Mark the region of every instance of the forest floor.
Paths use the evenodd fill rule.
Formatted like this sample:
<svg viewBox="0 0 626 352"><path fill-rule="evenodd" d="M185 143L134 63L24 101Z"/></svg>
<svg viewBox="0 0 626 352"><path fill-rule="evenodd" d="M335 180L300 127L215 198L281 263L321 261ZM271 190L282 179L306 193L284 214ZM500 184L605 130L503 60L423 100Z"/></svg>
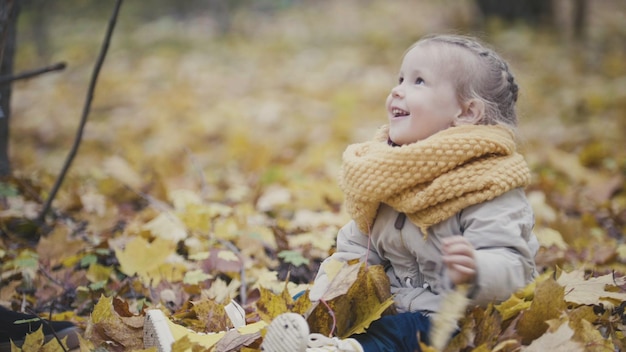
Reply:
<svg viewBox="0 0 626 352"><path fill-rule="evenodd" d="M293 6L273 12L239 11L233 17L231 32L219 35L211 18L205 14L141 22L122 13L97 86L93 107L77 157L56 198L45 228L26 229L38 214L71 147L106 20L54 17L46 62L67 61L68 69L13 84L10 144L14 176L0 183L2 239L0 250L0 304L16 310L26 309L75 322L87 330L81 345L88 350L100 346L112 351L142 349L141 330L146 308L161 307L173 320L202 332L227 328L223 306L233 298L246 309L248 323L267 321L282 311L303 309L290 300L290 296L308 287L323 259L332 251L337 230L348 221L336 179L345 146L369 139L377 127L385 123L384 99L395 82L403 51L422 35L438 31L476 34L508 59L519 85L520 148L532 168L533 181L526 191L536 213L536 233L542 245L536 259L542 277L502 305L469 309L461 323L462 331L447 350L547 350L575 337L570 350L625 350L626 200L626 25L623 6L616 2L593 3L588 36L584 42L574 42L563 27L545 30L490 21L478 25L467 2L367 2L345 1ZM16 72L44 64L25 25L16 61ZM253 338L237 340L243 350L258 350L259 330ZM372 278L366 275L355 279L354 288ZM583 297L571 293L585 286ZM346 314L338 304L336 315ZM201 313L214 312L212 319Z"/></svg>

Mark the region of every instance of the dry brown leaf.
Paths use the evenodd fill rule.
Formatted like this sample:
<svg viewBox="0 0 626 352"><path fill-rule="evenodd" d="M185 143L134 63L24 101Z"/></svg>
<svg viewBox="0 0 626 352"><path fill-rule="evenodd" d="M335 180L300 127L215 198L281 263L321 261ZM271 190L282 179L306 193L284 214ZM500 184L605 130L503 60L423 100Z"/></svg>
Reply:
<svg viewBox="0 0 626 352"><path fill-rule="evenodd" d="M41 238L37 246L37 252L42 263L49 265L52 267L60 263L64 260L71 256L78 255L85 246L84 240L76 239L71 236L71 229L61 224L57 224L52 232L48 236Z"/></svg>
<svg viewBox="0 0 626 352"><path fill-rule="evenodd" d="M562 272L557 281L565 290L565 300L570 303L592 305L596 305L601 304L612 308L615 304L626 300L626 292L614 292L605 290L609 286L615 286L624 285L626 282L625 277L617 278L610 274L607 274L602 276L585 279L585 274L583 270L577 270L570 272Z"/></svg>
<svg viewBox="0 0 626 352"><path fill-rule="evenodd" d="M573 340L580 342L585 348L585 351L594 352L600 352L613 350L614 348L613 344L610 339L604 338L600 332L586 319L582 319L579 324L574 327L574 335Z"/></svg>
<svg viewBox="0 0 626 352"><path fill-rule="evenodd" d="M579 351L581 352L586 351L583 345L573 340L574 332L566 322L561 322L557 329L554 331L549 331L536 339L527 347L522 347L522 352L543 352L547 351L556 352L575 352Z"/></svg>
<svg viewBox="0 0 626 352"><path fill-rule="evenodd" d="M123 319L115 310L113 303L113 299L109 297L101 296L92 313L85 332L85 337L97 345L106 344L117 349L126 350L138 349L143 347L143 324L137 323L137 319ZM116 304L120 310L120 302ZM143 323L143 317L139 320ZM128 321L132 325L127 325Z"/></svg>
<svg viewBox="0 0 626 352"><path fill-rule="evenodd" d="M259 288L260 293L260 297L256 304L256 311L262 320L269 323L277 316L283 313L290 312L294 305L293 299L285 285L285 288L280 295L276 295L271 291L262 287Z"/></svg>
<svg viewBox="0 0 626 352"><path fill-rule="evenodd" d="M215 352L219 352L238 351L241 347L250 345L261 338L261 332L259 331L247 334L243 334L237 330L234 329L229 331L220 339L215 348Z"/></svg>
<svg viewBox="0 0 626 352"><path fill-rule="evenodd" d="M212 300L205 299L200 301L193 302L192 310L195 314L197 318L202 324L203 326L201 331L208 332L212 332L227 331L228 329L233 327L231 322L224 308L224 305L218 303Z"/></svg>
<svg viewBox="0 0 626 352"><path fill-rule="evenodd" d="M103 168L106 173L120 182L125 185L135 190L139 190L143 183L142 179L139 175L125 159L121 157L117 156L112 156L105 160L103 164Z"/></svg>
<svg viewBox="0 0 626 352"><path fill-rule="evenodd" d="M326 275L320 276L310 289L309 294L310 301L317 301L322 300L329 301L339 296L346 294L357 279L361 267L361 263L351 264L341 261L331 259L324 262L321 269L325 271Z"/></svg>
<svg viewBox="0 0 626 352"><path fill-rule="evenodd" d="M535 291L534 298L529 309L523 312L521 317L517 324L517 330L524 344L528 344L543 334L549 328L545 322L551 319L556 319L562 314L566 307L564 299L564 292L563 287L558 284L552 279L548 279L538 284Z"/></svg>
<svg viewBox="0 0 626 352"><path fill-rule="evenodd" d="M362 333L373 321L378 319L392 307L393 303L390 292L389 280L381 266L371 266L367 267L363 264L359 264L359 270L357 278L345 295L341 295L327 302L332 312L323 304L318 304L307 318L312 332L318 332L326 335L330 335L333 322L333 314L336 319L336 336L344 338L356 333Z"/></svg>

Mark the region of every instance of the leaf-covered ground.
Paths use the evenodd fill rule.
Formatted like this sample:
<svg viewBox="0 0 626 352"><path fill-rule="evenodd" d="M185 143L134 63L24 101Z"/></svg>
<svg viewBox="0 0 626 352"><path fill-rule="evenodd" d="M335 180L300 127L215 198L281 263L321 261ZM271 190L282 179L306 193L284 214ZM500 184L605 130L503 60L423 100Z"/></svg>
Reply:
<svg viewBox="0 0 626 352"><path fill-rule="evenodd" d="M336 180L341 154L347 144L370 138L375 128L384 122L384 99L394 83L400 58L407 45L429 32L471 32L481 22L480 35L509 60L522 89L519 103L521 147L533 170L533 182L527 191L536 212L536 232L542 245L536 261L543 275L502 305L469 309L460 322L462 332L452 341L449 350L507 351L584 350L626 350L624 303L626 195L626 38L625 5L619 1L591 2L587 42L574 43L563 26L547 31L477 19L469 2L372 2L345 1L299 5L272 11L237 11L230 34L218 35L213 20L204 13L146 21L123 10L99 81L92 111L77 158L56 199L45 228L30 228L48 194L73 141L89 78L109 14L87 20L50 13L49 56L45 63L37 55L29 25L21 24L16 71L27 70L49 62L68 61L68 69L14 84L10 151L15 177L0 182L2 242L0 250L0 304L19 310L26 309L75 322L85 328L83 349L140 350L144 309L159 307L175 321L198 331L222 331L230 327L223 308L233 298L245 308L248 324L266 320L281 312L309 310L304 300L293 301L290 296L307 288L322 261L332 250L337 229L347 221ZM325 293L341 324L347 312L341 299L350 300L355 290L377 293L375 270L357 271L346 267L336 271L351 277L353 285ZM255 328L223 341L216 350L232 348L258 349L258 324ZM385 296L358 295L373 310L355 313L360 325L382 314ZM321 330L328 328L327 308L319 308L308 321Z"/></svg>

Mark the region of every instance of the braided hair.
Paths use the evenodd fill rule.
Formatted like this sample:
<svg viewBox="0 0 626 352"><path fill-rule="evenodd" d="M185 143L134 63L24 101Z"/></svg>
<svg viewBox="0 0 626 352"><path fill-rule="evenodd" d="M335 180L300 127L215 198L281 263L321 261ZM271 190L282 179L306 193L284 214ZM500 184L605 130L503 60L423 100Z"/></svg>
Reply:
<svg viewBox="0 0 626 352"><path fill-rule="evenodd" d="M492 125L501 123L514 127L518 124L515 109L515 104L517 100L519 88L507 63L495 52L473 38L455 35L430 35L422 38L410 48L424 44L438 43L465 50L473 54L473 59L458 60L472 66L461 67L455 76L458 84L457 88L460 101L467 101L471 99L481 99L485 105L485 116L479 123Z"/></svg>

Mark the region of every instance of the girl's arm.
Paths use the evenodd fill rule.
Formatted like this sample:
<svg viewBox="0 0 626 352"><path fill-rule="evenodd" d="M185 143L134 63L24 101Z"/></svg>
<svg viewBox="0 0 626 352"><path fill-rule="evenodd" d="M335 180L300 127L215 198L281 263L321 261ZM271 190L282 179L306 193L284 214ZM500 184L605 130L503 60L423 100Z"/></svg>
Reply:
<svg viewBox="0 0 626 352"><path fill-rule="evenodd" d="M532 209L526 198L523 189L515 189L487 202L469 207L461 212L461 225L463 229L463 236L474 248L473 255L475 271L475 287L473 299L478 304L484 305L490 302L506 300L512 293L528 284L536 275L534 257L538 248L538 243L532 231L534 220Z"/></svg>

